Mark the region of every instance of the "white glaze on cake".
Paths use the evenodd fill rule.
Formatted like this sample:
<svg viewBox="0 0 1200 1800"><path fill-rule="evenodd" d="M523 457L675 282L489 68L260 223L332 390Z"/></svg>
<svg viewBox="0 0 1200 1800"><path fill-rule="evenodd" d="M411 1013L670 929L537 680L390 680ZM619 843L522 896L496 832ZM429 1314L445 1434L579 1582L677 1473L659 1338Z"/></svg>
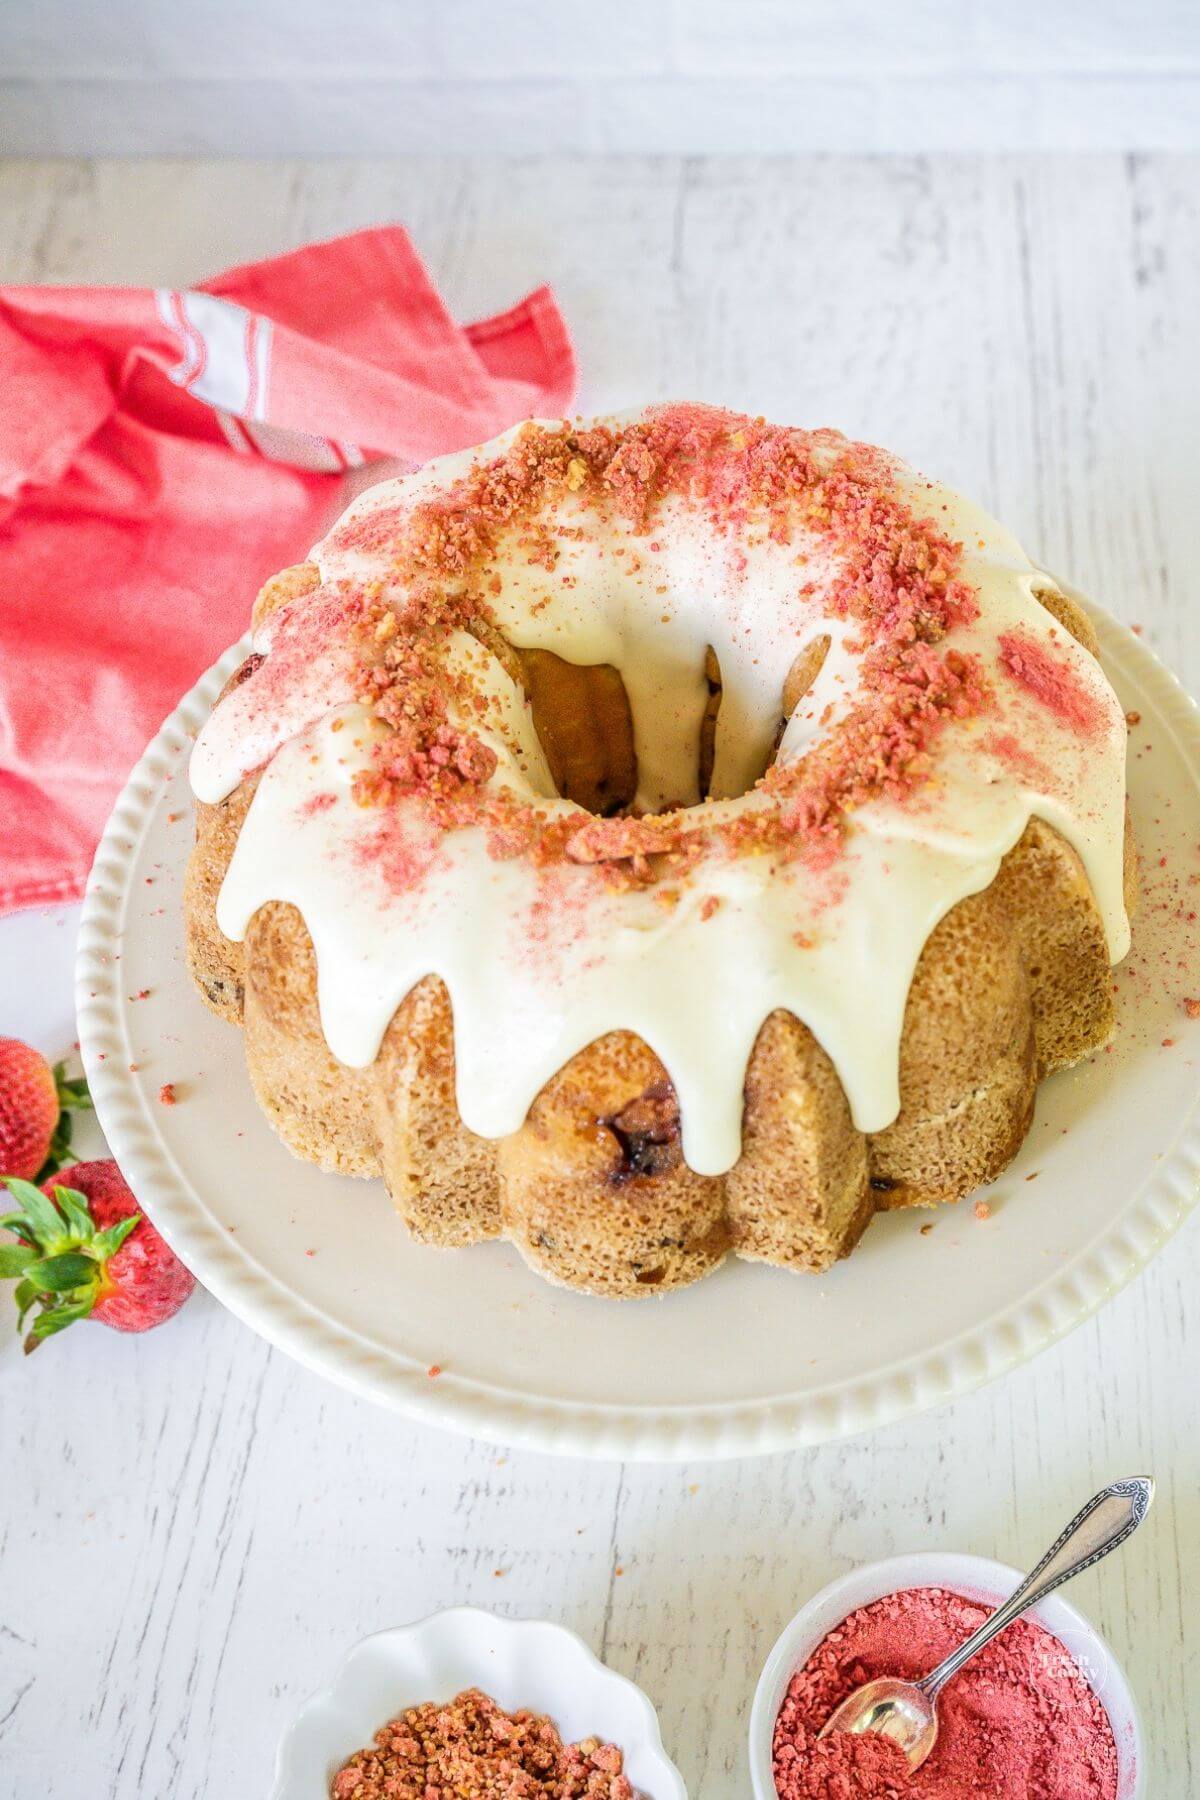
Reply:
<svg viewBox="0 0 1200 1800"><path fill-rule="evenodd" d="M413 798L388 808L389 858L378 855L379 811L356 804L350 787L381 729L353 696L351 648L343 641L296 665L271 707L254 702L253 680L224 699L198 740L191 765L196 796L215 803L266 762L219 898L218 924L235 941L264 902L293 902L315 943L322 1024L332 1052L351 1067L370 1064L397 1004L427 974L444 979L453 1005L459 1112L471 1131L495 1138L517 1130L538 1090L579 1050L609 1030L638 1032L660 1057L679 1095L684 1158L700 1174L721 1174L739 1157L745 1068L763 1019L784 1007L808 1025L834 1062L861 1131L881 1130L898 1112L899 1043L909 982L929 933L953 904L988 885L1033 815L1053 825L1081 856L1115 962L1129 946L1122 891L1125 730L1120 706L1097 665L1033 596L1052 584L1003 529L961 496L896 467L915 512L964 545L961 575L978 593L979 617L942 641L978 656L1001 693L1000 713L953 722L937 743L931 780L906 802L877 798L853 812L843 854L829 867L713 848L687 874L675 905L663 907L652 888L613 891L569 861L548 871L490 855L480 826L436 834ZM785 675L805 642L827 635L832 648L779 744L781 762L801 756L853 703L859 678L855 633L824 611L822 594L838 571L826 543L801 533L782 546L754 525L717 542L696 510L667 500L644 535L565 497L551 524L587 530L563 541L553 574L514 551L500 560L501 588L489 603L510 642L620 669L632 704L642 810L695 805L706 646L716 647L723 681L710 800L696 810L706 825L771 802L752 786L771 754ZM501 712L458 721L492 746L499 759L492 780L570 814L578 809L557 798L524 696L489 650L455 632L446 654L503 703ZM1102 729L1085 735L1000 672L999 639L1013 630L1045 647L1095 703ZM511 441L506 437L363 493L345 517L358 521L444 490ZM337 542L338 528L311 553L325 583L380 583L387 598L391 559ZM1022 747L1021 765L985 747L1001 734ZM254 647L272 655L271 619Z"/></svg>

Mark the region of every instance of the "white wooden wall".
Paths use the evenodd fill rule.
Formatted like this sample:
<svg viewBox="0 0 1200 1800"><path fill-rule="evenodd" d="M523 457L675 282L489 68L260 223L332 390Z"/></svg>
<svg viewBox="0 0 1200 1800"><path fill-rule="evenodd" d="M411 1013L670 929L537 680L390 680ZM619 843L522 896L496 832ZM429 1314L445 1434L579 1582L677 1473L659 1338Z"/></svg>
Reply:
<svg viewBox="0 0 1200 1800"><path fill-rule="evenodd" d="M681 152L840 150L1186 149L1200 147L1200 4L1195 0L752 0L4 0L0 7L0 151L36 154L140 153Z"/></svg>

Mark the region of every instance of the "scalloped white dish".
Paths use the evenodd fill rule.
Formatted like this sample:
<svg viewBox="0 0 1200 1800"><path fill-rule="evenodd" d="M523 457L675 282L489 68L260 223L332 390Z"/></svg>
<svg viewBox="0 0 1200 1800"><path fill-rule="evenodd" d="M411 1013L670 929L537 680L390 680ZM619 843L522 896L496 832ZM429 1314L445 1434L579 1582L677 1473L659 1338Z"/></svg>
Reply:
<svg viewBox="0 0 1200 1800"><path fill-rule="evenodd" d="M1144 885L1130 957L1115 973L1120 1027L1112 1049L1042 1085L1033 1127L1018 1160L987 1194L992 1216L977 1221L971 1206L877 1217L853 1256L820 1278L734 1263L686 1291L638 1302L600 1301L549 1288L503 1244L446 1253L413 1244L378 1183L334 1177L293 1159L272 1134L250 1094L237 1029L210 1016L192 990L184 964L179 905L192 816L185 767L191 739L243 650L233 649L179 705L130 777L98 851L82 923L77 973L81 1048L100 1117L114 1154L155 1223L213 1293L255 1329L304 1363L364 1395L432 1423L558 1453L649 1459L725 1457L797 1447L882 1424L964 1392L1034 1354L1089 1316L1159 1250L1195 1201L1200 1174L1200 1022L1186 1016L1182 999L1200 995L1200 715L1173 679L1133 634L1093 608L1106 666L1125 707L1142 715L1131 736L1130 791ZM163 1083L174 1083L178 1105L157 1103Z"/></svg>
<svg viewBox="0 0 1200 1800"><path fill-rule="evenodd" d="M574 1633L551 1622L510 1620L478 1609L463 1607L441 1612L409 1625L382 1631L363 1640L346 1656L331 1686L310 1698L280 1742L271 1800L328 1800L332 1778L354 1752L371 1744L375 1731L402 1711L427 1701L445 1703L467 1688L480 1687L507 1713L527 1708L550 1717L566 1744L594 1736L623 1750L625 1774L642 1800L688 1800L683 1780L664 1750L656 1711L640 1687L603 1665Z"/></svg>

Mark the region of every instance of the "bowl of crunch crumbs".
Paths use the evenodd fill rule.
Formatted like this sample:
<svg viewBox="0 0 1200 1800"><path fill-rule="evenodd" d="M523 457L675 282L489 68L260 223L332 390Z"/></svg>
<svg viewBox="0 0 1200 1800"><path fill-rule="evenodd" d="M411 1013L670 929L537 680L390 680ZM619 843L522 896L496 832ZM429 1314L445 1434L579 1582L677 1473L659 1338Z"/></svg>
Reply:
<svg viewBox="0 0 1200 1800"><path fill-rule="evenodd" d="M851 1571L818 1593L785 1628L769 1657L756 1691L750 1722L749 1751L754 1800L809 1800L812 1796L853 1795L855 1800L1025 1800L1034 1792L1044 1800L1145 1800L1141 1726L1136 1703L1111 1651L1086 1619L1058 1595L1052 1595L982 1649L945 1688L938 1701L939 1733L933 1752L919 1770L910 1773L899 1749L876 1736L818 1735L834 1708L856 1687L884 1673L916 1680L928 1673L1025 1579L1021 1572L977 1556L927 1553L896 1557Z"/></svg>
<svg viewBox="0 0 1200 1800"><path fill-rule="evenodd" d="M368 1637L349 1651L331 1685L308 1701L281 1742L271 1800L455 1800L465 1792L486 1800L528 1791L550 1800L688 1800L683 1780L663 1748L656 1710L635 1683L605 1667L578 1637L561 1626L542 1621L515 1621L465 1606Z"/></svg>

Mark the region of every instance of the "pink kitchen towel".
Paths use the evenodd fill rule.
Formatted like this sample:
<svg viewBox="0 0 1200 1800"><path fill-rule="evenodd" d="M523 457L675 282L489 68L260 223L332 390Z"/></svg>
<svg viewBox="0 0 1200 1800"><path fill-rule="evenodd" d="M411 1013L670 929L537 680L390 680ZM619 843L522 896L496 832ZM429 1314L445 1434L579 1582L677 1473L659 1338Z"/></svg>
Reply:
<svg viewBox="0 0 1200 1800"><path fill-rule="evenodd" d="M500 316L462 328L450 317L404 230L385 226L225 272L193 290L0 287L0 912L79 896L114 794L147 741L193 680L245 629L254 592L272 572L302 557L381 457L407 465L486 439L526 415L562 415L574 399L575 369L570 341L552 295L543 287Z"/></svg>

